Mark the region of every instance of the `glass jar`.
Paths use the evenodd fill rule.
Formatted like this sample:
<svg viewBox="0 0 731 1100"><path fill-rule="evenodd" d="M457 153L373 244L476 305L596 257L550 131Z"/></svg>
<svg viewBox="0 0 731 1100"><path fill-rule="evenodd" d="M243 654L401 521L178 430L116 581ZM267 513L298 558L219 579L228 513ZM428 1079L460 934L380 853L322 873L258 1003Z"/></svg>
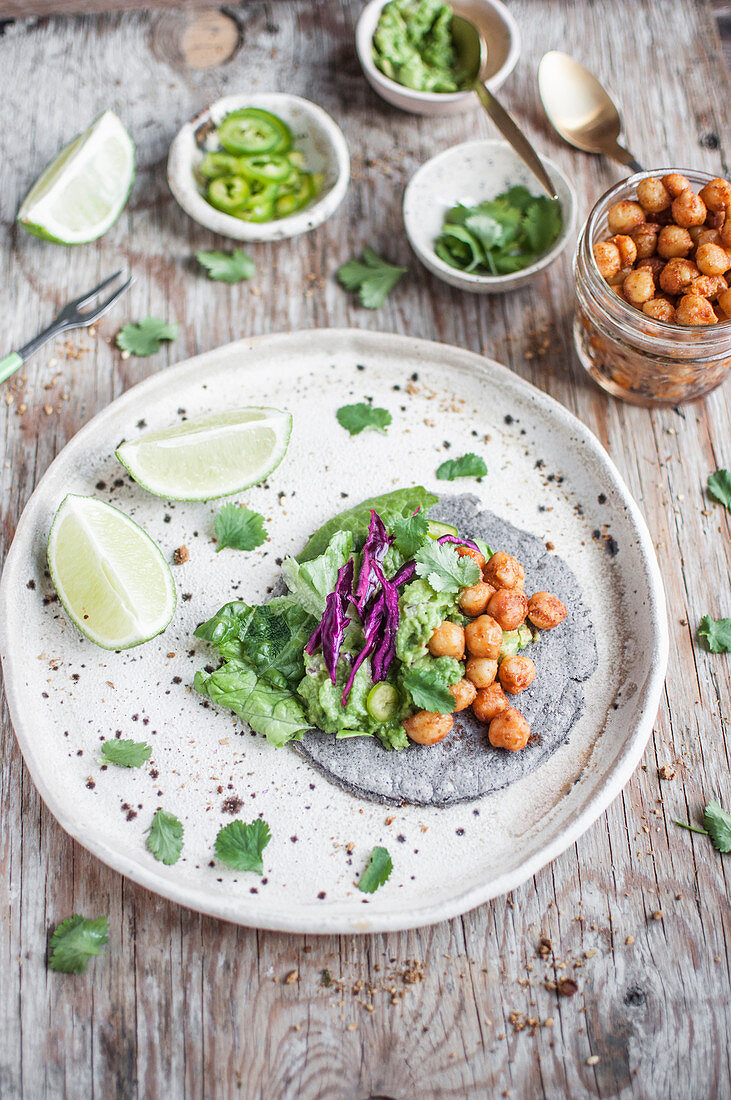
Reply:
<svg viewBox="0 0 731 1100"><path fill-rule="evenodd" d="M658 178L671 172L683 172L696 192L714 177L707 173L677 169L663 169L636 174L614 186L594 206L579 236L575 260L576 305L574 319L574 342L580 362L599 385L614 396L643 406L672 406L698 398L718 386L731 371L731 320L703 326L686 326L655 320L622 299L600 273L593 256L593 245L612 236L607 225L607 210L615 202L625 199L636 200L636 184L646 177Z"/></svg>

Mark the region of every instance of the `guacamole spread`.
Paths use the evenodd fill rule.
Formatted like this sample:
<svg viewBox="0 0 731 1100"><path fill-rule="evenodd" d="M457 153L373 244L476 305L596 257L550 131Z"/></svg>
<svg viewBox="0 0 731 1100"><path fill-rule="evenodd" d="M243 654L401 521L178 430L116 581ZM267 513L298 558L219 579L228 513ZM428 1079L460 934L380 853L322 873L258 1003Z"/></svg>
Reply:
<svg viewBox="0 0 731 1100"><path fill-rule="evenodd" d="M373 54L375 64L386 76L405 87L419 91L446 93L459 91L462 87L451 31L452 8L441 0L391 0L382 9L373 39Z"/></svg>

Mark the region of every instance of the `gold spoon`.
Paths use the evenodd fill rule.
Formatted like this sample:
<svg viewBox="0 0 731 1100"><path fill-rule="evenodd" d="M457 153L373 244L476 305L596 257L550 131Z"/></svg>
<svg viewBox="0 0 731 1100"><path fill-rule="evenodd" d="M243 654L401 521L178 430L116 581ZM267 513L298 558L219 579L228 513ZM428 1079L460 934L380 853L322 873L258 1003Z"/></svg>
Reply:
<svg viewBox="0 0 731 1100"><path fill-rule="evenodd" d="M451 28L453 42L459 61L459 68L465 75L465 82L478 96L484 109L505 138L533 173L551 197L557 199L557 191L540 158L524 134L483 82L486 74L488 55L487 43L477 26L469 20L455 13L452 17Z"/></svg>
<svg viewBox="0 0 731 1100"><path fill-rule="evenodd" d="M637 172L644 170L630 152L619 143L618 139L622 129L622 121L617 107L605 89L589 71L567 54L552 50L544 55L538 69L539 92L547 117L560 136L568 143L585 152L606 155Z"/></svg>

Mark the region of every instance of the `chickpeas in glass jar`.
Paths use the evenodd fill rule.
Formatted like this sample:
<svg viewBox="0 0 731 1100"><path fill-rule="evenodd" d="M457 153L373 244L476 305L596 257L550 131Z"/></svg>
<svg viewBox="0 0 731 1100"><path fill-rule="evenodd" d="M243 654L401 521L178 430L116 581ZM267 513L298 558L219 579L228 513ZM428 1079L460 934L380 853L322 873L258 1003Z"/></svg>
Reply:
<svg viewBox="0 0 731 1100"><path fill-rule="evenodd" d="M573 340L581 363L604 390L631 403L649 406L672 406L701 397L720 384L731 369L731 183L701 172L664 169L637 174L611 188L596 204L579 236L575 261L576 299Z"/></svg>

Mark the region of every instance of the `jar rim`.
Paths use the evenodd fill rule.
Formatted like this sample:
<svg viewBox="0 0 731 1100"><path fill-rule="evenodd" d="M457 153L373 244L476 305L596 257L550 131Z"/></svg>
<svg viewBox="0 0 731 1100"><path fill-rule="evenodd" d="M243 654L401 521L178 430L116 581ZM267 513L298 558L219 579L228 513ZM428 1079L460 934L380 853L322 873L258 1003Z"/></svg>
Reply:
<svg viewBox="0 0 731 1100"><path fill-rule="evenodd" d="M583 253L585 260L584 273L594 297L612 320L637 324L639 314L643 320L643 335L648 337L671 338L682 344L693 343L699 350L706 345L715 345L719 336L731 330L731 318L712 325L681 325L656 319L639 311L623 300L615 293L600 273L593 254L594 237L601 219L611 204L635 191L637 183L644 179L661 177L673 173L682 174L692 182L703 185L718 177L711 173L700 170L670 167L641 171L617 182L598 199L592 208L579 234L576 254L577 260Z"/></svg>

